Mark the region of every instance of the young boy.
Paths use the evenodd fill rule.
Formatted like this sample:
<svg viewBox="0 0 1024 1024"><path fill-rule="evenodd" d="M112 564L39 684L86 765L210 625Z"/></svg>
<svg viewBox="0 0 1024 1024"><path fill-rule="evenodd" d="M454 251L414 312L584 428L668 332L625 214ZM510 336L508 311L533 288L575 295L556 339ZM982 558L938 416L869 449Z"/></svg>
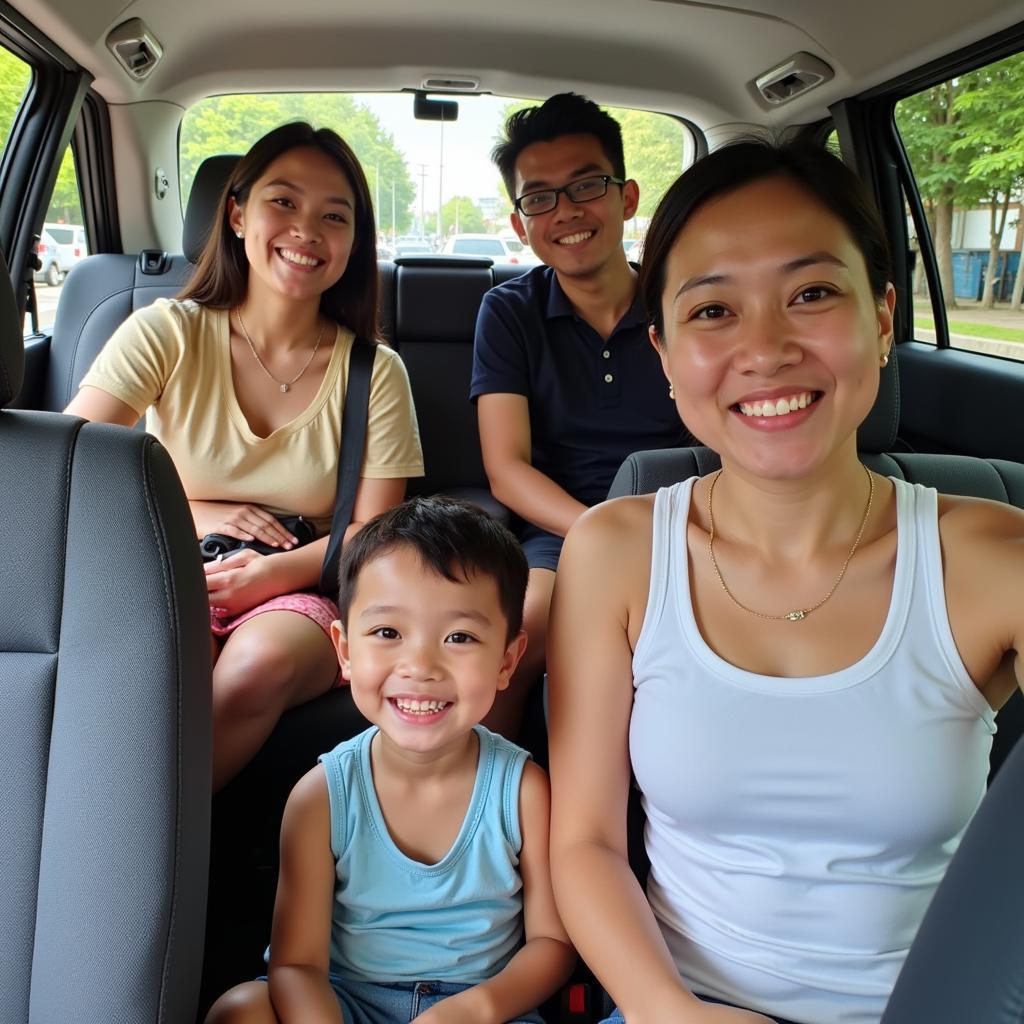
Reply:
<svg viewBox="0 0 1024 1024"><path fill-rule="evenodd" d="M413 499L368 522L346 547L340 572L339 619L331 627L343 674L371 728L324 755L291 793L282 824L281 862L270 949L269 984L253 981L229 991L211 1010L206 1024L344 1022L348 1024L475 1024L542 1021L533 1010L565 982L576 958L554 907L548 864L549 792L547 778L524 751L479 725L500 689L507 687L527 641L520 622L528 569L514 536L484 513L462 502L437 497Z"/></svg>
<svg viewBox="0 0 1024 1024"><path fill-rule="evenodd" d="M506 121L505 138L492 153L515 207L510 222L521 239L546 264L489 291L482 301L476 328L471 399L477 403L482 453L493 494L524 521L519 535L531 569L524 617L530 645L510 688L499 699L486 724L506 735L515 735L528 688L543 670L547 619L560 549L569 527L586 508L604 499L618 466L633 451L673 446L682 442L680 423L660 363L648 339L646 318L636 292L636 272L627 262L622 246L623 222L635 214L639 197L637 182L626 179L620 125L591 101L570 93L554 96L540 106L516 112Z"/></svg>

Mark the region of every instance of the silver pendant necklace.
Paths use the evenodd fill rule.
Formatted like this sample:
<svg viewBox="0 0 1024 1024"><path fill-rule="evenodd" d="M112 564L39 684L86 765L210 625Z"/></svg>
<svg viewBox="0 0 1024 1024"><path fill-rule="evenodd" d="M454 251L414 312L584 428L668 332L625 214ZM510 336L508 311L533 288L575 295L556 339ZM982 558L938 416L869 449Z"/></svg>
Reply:
<svg viewBox="0 0 1024 1024"><path fill-rule="evenodd" d="M236 308L235 313L242 333L257 363L267 377L276 384L280 392L287 393L290 389L304 374L313 360L320 346L325 328L322 318L319 332L313 350L300 370L290 381L280 381L271 373L260 357L250 337L240 313L240 308Z"/></svg>

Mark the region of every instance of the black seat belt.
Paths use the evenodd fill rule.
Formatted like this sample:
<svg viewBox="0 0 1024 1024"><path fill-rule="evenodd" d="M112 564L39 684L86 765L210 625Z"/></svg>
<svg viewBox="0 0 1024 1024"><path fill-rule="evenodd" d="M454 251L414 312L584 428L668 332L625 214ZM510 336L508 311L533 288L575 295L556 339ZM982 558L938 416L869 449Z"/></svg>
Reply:
<svg viewBox="0 0 1024 1024"><path fill-rule="evenodd" d="M365 448L371 376L377 345L356 336L350 351L345 399L342 418L336 501L330 532L330 539L321 572L319 591L324 595L335 599L338 591L338 572L344 535L351 522Z"/></svg>

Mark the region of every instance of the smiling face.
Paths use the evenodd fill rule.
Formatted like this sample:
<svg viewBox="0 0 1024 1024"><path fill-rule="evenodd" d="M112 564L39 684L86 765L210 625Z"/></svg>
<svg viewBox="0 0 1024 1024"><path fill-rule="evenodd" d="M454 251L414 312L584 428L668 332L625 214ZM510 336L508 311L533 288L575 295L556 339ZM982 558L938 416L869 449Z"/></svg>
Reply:
<svg viewBox="0 0 1024 1024"><path fill-rule="evenodd" d="M565 276L589 276L603 269L611 261L626 263L621 245L624 221L635 214L638 198L636 182L628 181L622 186L610 184L604 197L584 203L572 203L565 194L558 195L558 205L551 212L529 217L513 212L511 222L519 237L546 264ZM522 150L515 161L515 184L517 196L534 191L565 186L571 182L594 175L616 175L596 136L581 134L562 136L550 141L533 143Z"/></svg>
<svg viewBox="0 0 1024 1024"><path fill-rule="evenodd" d="M254 183L243 205L229 198L229 221L233 231L243 233L245 250L250 269L249 288L264 287L284 297L301 301L318 297L343 276L354 244L355 196L351 183L335 161L314 147L296 147L277 157Z"/></svg>
<svg viewBox="0 0 1024 1024"><path fill-rule="evenodd" d="M353 698L360 711L397 747L410 753L439 755L467 741L470 729L487 715L498 691L506 688L527 641L524 632L507 641L508 624L500 603L497 582L490 576L476 574L460 582L449 580L424 565L418 553L407 545L398 545L363 565L349 609L347 633L335 622L332 631L344 677L349 680Z"/></svg>
<svg viewBox="0 0 1024 1024"><path fill-rule="evenodd" d="M662 305L664 338L653 335L686 425L728 463L757 476L788 478L806 475L843 450L855 451L856 429L869 412L877 392L881 359L891 346L894 292L890 284L880 299L871 294L864 258L844 224L808 192L783 176L764 179L708 201L691 216L675 240L667 261Z"/></svg>

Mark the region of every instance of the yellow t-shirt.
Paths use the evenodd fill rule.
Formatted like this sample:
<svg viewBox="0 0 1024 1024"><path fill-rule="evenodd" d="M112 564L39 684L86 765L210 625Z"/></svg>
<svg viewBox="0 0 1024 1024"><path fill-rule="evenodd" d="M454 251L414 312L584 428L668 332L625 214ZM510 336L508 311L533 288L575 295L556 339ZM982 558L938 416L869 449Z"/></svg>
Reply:
<svg viewBox="0 0 1024 1024"><path fill-rule="evenodd" d="M329 529L335 501L342 413L353 333L339 326L328 368L316 397L298 417L263 438L252 432L236 399L231 372L228 311L187 301L160 299L126 319L103 348L81 384L100 388L146 416L146 428L168 449L190 499L256 503L276 515L303 515L314 522L320 535ZM365 454L361 477L383 479L423 476L423 461L410 386L404 365L394 350L378 345L371 381Z"/></svg>

